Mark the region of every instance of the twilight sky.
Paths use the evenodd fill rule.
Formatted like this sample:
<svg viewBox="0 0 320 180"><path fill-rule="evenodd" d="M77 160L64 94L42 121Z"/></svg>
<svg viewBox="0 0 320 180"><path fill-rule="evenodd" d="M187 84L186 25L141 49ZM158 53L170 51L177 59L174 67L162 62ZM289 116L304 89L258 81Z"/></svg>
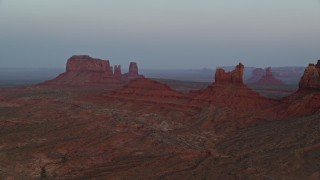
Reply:
<svg viewBox="0 0 320 180"><path fill-rule="evenodd" d="M305 66L310 62L314 62L320 58L320 0L194 0L36 0L0 0L0 67L65 67L66 60L73 54L87 54L91 56L110 60L112 64L121 64L124 68L133 60L137 62L140 68L182 68L186 69L234 65L241 61L247 66L263 67L268 66Z"/></svg>

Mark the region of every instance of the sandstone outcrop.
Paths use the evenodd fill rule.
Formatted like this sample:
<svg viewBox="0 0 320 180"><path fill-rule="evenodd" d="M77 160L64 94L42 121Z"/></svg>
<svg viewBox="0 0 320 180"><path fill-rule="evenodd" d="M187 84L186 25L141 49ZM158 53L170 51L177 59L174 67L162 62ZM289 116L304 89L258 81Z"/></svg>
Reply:
<svg viewBox="0 0 320 180"><path fill-rule="evenodd" d="M144 77L141 75L139 75L137 63L136 65L136 62L131 62L129 66L129 72L124 74L123 76L126 78L131 79Z"/></svg>
<svg viewBox="0 0 320 180"><path fill-rule="evenodd" d="M199 104L203 104L221 106L232 108L240 108L244 109L249 108L256 108L256 109L269 107L278 103L274 101L261 96L260 94L252 90L246 86L243 82L243 73L244 67L240 62L232 72L226 72L220 68L217 69L215 75L215 82L211 85L204 89L197 91L195 91L190 94L192 98L192 103Z"/></svg>
<svg viewBox="0 0 320 180"><path fill-rule="evenodd" d="M319 94L320 86L320 60L318 60L317 64L309 64L309 65L305 70L303 75L300 80L299 85L299 90L294 93L282 99L283 104L278 108L282 110L277 114L281 115L281 114L286 116L287 117L294 116L294 117L298 116L302 116L308 114L312 114L319 113L320 105L320 92Z"/></svg>
<svg viewBox="0 0 320 180"><path fill-rule="evenodd" d="M215 77L215 83L226 83L239 84L243 84L243 80L244 66L242 63L239 63L233 71L229 72L225 72L225 70L221 68L217 68L216 70Z"/></svg>
<svg viewBox="0 0 320 180"><path fill-rule="evenodd" d="M309 64L309 65L305 70L303 75L300 80L299 85L299 89L302 90L320 90L320 60L318 60L317 64Z"/></svg>
<svg viewBox="0 0 320 180"><path fill-rule="evenodd" d="M129 72L125 74L122 74L120 65L111 66L109 60L103 60L91 57L87 55L74 55L68 59L66 66L66 72L62 73L57 77L55 79L44 82L43 85L103 85L108 85L123 84L127 82L132 79L138 78L143 76L138 74L138 67L135 62L131 62L130 65Z"/></svg>
<svg viewBox="0 0 320 180"><path fill-rule="evenodd" d="M284 83L282 81L275 78L272 73L271 67L268 67L265 72L265 75L260 78L259 81L256 82L256 84L265 85L283 85Z"/></svg>

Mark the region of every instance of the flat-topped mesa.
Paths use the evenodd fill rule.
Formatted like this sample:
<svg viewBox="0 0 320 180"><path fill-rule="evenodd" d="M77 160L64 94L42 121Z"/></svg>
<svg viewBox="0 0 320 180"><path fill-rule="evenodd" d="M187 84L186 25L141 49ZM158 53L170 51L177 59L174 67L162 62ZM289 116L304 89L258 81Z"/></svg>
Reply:
<svg viewBox="0 0 320 180"><path fill-rule="evenodd" d="M260 78L259 81L256 82L256 84L265 85L283 85L284 83L282 81L275 78L272 73L271 67L267 67L269 68L266 68L265 75Z"/></svg>
<svg viewBox="0 0 320 180"><path fill-rule="evenodd" d="M139 75L137 63L135 62L130 62L129 68L129 72L124 74L123 76L126 78L131 79L135 78L144 77L143 75Z"/></svg>
<svg viewBox="0 0 320 180"><path fill-rule="evenodd" d="M318 60L317 64L309 64L309 65L305 70L303 75L300 80L299 85L299 90L307 90L305 89L312 90L320 90L320 60Z"/></svg>
<svg viewBox="0 0 320 180"><path fill-rule="evenodd" d="M223 83L238 84L242 85L243 83L244 65L241 63L239 63L233 71L229 72L225 72L225 70L221 68L217 68L216 70L215 77L215 83Z"/></svg>
<svg viewBox="0 0 320 180"><path fill-rule="evenodd" d="M93 58L87 55L75 55L68 59L66 66L66 71L69 72L79 72L86 71L103 72L112 75L113 73L112 68L110 65L110 64L109 60L104 60Z"/></svg>
<svg viewBox="0 0 320 180"><path fill-rule="evenodd" d="M74 55L67 60L66 67L66 71L55 78L51 80L47 81L41 84L48 85L70 85L74 86L95 85L105 85L113 88L118 86L124 83L124 81L122 81L121 70L119 71L120 66L115 66L115 70L117 75L114 75L113 68L110 64L109 60L103 60L91 57L87 55Z"/></svg>

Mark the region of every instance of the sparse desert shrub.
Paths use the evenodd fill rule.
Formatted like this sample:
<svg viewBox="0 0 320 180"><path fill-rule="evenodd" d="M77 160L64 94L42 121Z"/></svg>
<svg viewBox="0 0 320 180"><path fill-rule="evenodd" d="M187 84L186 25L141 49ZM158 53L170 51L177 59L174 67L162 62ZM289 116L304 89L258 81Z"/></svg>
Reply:
<svg viewBox="0 0 320 180"><path fill-rule="evenodd" d="M67 161L68 159L67 155L64 155L61 160L61 163L63 163Z"/></svg>
<svg viewBox="0 0 320 180"><path fill-rule="evenodd" d="M41 167L40 176L39 178L40 180L47 179L47 175L46 172L45 167Z"/></svg>

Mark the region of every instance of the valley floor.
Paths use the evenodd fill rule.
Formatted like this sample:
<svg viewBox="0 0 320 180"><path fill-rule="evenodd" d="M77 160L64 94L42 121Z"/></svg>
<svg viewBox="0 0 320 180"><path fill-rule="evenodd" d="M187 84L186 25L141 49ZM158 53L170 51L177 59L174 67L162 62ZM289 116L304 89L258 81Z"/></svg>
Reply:
<svg viewBox="0 0 320 180"><path fill-rule="evenodd" d="M240 116L226 108L209 106L205 108L193 107L186 104L167 104L117 99L112 97L110 89L100 88L56 88L37 86L29 86L17 88L1 88L0 93L0 179L82 179L86 178L105 179L320 179L320 113L316 113L306 116L291 118L264 118L265 123L260 123L247 127L243 127L235 122L250 120L262 117L254 112L246 112Z"/></svg>

